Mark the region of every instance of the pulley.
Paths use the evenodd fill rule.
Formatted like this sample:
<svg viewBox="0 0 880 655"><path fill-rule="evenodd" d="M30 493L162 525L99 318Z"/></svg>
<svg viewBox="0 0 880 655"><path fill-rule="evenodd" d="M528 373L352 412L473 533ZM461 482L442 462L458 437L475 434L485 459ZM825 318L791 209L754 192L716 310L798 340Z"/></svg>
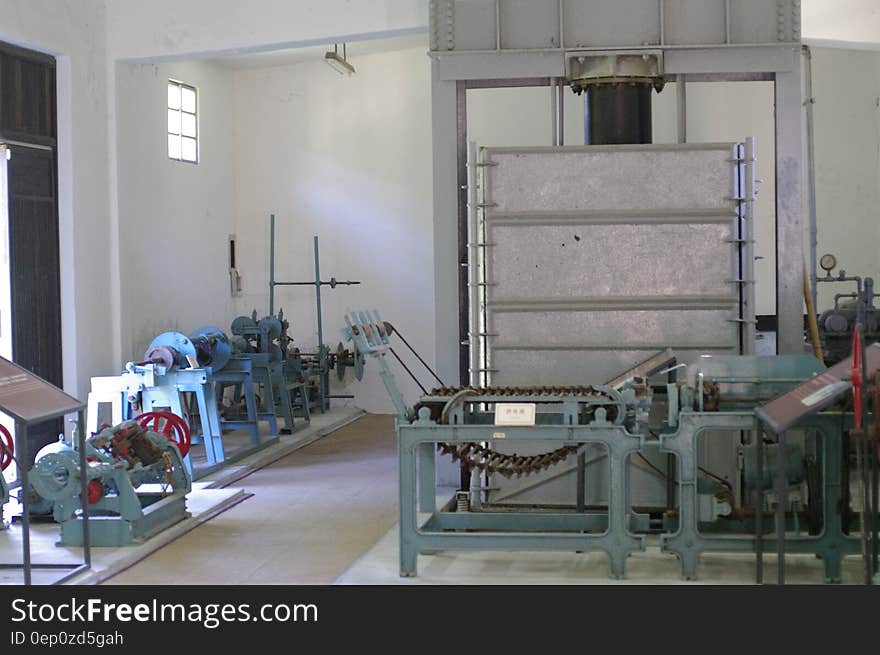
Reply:
<svg viewBox="0 0 880 655"><path fill-rule="evenodd" d="M233 335L242 335L247 332L257 329L257 323L254 318L247 316L239 316L232 321L231 328Z"/></svg>
<svg viewBox="0 0 880 655"><path fill-rule="evenodd" d="M335 354L335 362L337 377L340 382L344 381L345 373L348 367L353 367L355 378L359 381L363 379L365 364L365 356L354 351L350 351L345 348L342 342L339 342Z"/></svg>
<svg viewBox="0 0 880 655"><path fill-rule="evenodd" d="M185 335L178 332L165 332L154 339L145 353L143 360L163 365L169 369L174 367L189 368L191 356L193 363L198 361L196 348L192 341Z"/></svg>
<svg viewBox="0 0 880 655"><path fill-rule="evenodd" d="M197 358L200 366L205 367L210 366L214 372L222 370L228 363L232 355L232 346L226 334L218 328L207 326L198 329L191 333L189 337L197 351Z"/></svg>
<svg viewBox="0 0 880 655"><path fill-rule="evenodd" d="M80 473L78 455L72 450L56 452L50 452L36 461L29 478L34 489L44 500L58 501L79 495L80 483ZM89 475L92 479L100 477L100 473L96 471L94 475ZM91 473L91 464L87 474Z"/></svg>

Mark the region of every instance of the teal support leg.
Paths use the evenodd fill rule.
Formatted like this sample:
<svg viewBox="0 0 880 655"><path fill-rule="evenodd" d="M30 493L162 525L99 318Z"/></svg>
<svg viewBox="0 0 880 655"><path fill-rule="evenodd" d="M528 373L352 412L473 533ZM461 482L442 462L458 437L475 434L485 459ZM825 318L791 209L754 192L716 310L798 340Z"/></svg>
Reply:
<svg viewBox="0 0 880 655"><path fill-rule="evenodd" d="M199 412L202 417L202 430L207 460L210 465L221 463L226 459L223 446L220 422L216 399L213 384L204 384L202 388L195 391Z"/></svg>
<svg viewBox="0 0 880 655"><path fill-rule="evenodd" d="M417 561L419 550L417 527L416 500L416 460L414 450L414 446L401 444L399 448L399 543L400 577L413 577L417 575Z"/></svg>
<svg viewBox="0 0 880 655"><path fill-rule="evenodd" d="M435 464L436 451L433 443L421 443L418 448L419 505L420 512L431 513L436 512L436 462Z"/></svg>
<svg viewBox="0 0 880 655"><path fill-rule="evenodd" d="M631 534L628 527L630 510L629 501L629 464L628 457L637 447L623 439L613 439L606 442L609 457L610 471L608 533L608 545L606 549L609 559L610 576L615 579L624 579L626 574L626 562L631 552L644 551L644 539ZM584 550L590 550L589 546Z"/></svg>

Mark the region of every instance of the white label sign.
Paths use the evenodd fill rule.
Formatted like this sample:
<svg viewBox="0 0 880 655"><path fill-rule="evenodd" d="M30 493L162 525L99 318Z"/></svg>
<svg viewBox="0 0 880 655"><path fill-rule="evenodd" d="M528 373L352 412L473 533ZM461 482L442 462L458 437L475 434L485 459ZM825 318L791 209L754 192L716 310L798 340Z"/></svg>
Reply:
<svg viewBox="0 0 880 655"><path fill-rule="evenodd" d="M495 405L495 425L500 426L534 426L536 422L536 405L532 403L500 403Z"/></svg>
<svg viewBox="0 0 880 655"><path fill-rule="evenodd" d="M850 382L839 381L825 387L815 392L801 401L804 406L812 407L820 403L839 392L842 388L851 386Z"/></svg>

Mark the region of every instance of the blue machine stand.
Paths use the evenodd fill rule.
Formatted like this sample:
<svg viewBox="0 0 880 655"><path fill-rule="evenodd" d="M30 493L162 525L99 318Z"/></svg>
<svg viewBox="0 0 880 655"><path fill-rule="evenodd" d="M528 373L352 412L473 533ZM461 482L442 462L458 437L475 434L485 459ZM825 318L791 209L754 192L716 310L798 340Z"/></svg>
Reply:
<svg viewBox="0 0 880 655"><path fill-rule="evenodd" d="M92 378L92 390L89 395L88 434L97 433L101 404L111 404L111 422L117 424L146 412L166 410L188 419L195 436L192 442L204 444L207 464L194 474L189 453L184 460L187 471L197 479L209 473L227 461L223 438L224 431L242 429L249 431L252 447L257 448L277 442L277 429L274 412L258 412L255 387L263 382L262 371L250 361L235 357L228 339L219 328L203 327L187 336L177 332L164 333L155 338L145 353L145 361L128 363L121 376ZM221 414L220 403L224 389L230 386L235 387L237 396L244 404L246 414L227 417ZM271 438L261 442L259 431L260 419L269 420Z"/></svg>

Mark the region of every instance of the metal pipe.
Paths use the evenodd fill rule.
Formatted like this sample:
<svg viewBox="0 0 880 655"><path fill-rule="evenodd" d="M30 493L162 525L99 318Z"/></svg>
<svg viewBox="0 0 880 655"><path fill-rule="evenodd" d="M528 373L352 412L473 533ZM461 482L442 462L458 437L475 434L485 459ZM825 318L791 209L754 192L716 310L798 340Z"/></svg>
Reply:
<svg viewBox="0 0 880 655"><path fill-rule="evenodd" d="M481 247L485 245L480 243L478 222L477 173L477 147L475 142L471 141L468 145L468 268L469 287L468 291L469 309L469 360L470 364L469 381L471 385L479 385L480 321L479 277L480 271L478 263Z"/></svg>
<svg viewBox="0 0 880 655"><path fill-rule="evenodd" d="M324 355L324 347L322 317L321 280L320 274L319 251L319 240L318 236L314 236L314 254L315 276L316 303L317 317L317 330L318 352L322 359ZM325 369L321 376L321 394L322 410L329 409L329 404L327 398L329 383L329 370Z"/></svg>
<svg viewBox="0 0 880 655"><path fill-rule="evenodd" d="M806 304L810 337L815 357L824 365L825 363L819 333L818 321L814 301L814 292L811 287L811 278L808 274L806 262L804 262L804 298Z"/></svg>
<svg viewBox="0 0 880 655"><path fill-rule="evenodd" d="M565 146L565 97L566 85L560 82L558 86L558 146Z"/></svg>
<svg viewBox="0 0 880 655"><path fill-rule="evenodd" d="M270 214L270 254L269 277L269 315L274 316L275 275L275 214Z"/></svg>
<svg viewBox="0 0 880 655"><path fill-rule="evenodd" d="M817 298L817 261L818 235L817 212L815 160L814 107L815 101L813 96L812 77L812 54L809 46L803 46L802 50L805 60L806 120L807 156L807 173L808 207L810 242L810 261L809 272L812 290L812 299L814 307L818 305Z"/></svg>
<svg viewBox="0 0 880 655"><path fill-rule="evenodd" d="M18 475L21 485L21 498L22 514L21 518L22 530L22 548L23 582L25 586L31 586L31 563L29 501L29 473L27 463L28 459L27 440L27 428L23 422L15 422L15 449L20 454L20 462L23 464L19 466Z"/></svg>
<svg viewBox="0 0 880 655"><path fill-rule="evenodd" d="M686 75L683 74L679 76L677 84L677 106L678 128L678 143L683 144L687 143L687 86Z"/></svg>
<svg viewBox="0 0 880 655"><path fill-rule="evenodd" d="M585 497L586 493L585 487L586 479L586 452L582 452L578 454L577 463L577 483L576 510L578 513L582 513L586 511L586 501Z"/></svg>
<svg viewBox="0 0 880 655"><path fill-rule="evenodd" d="M763 509L763 480L764 458L763 435L762 429L759 425L755 432L756 440L756 467L755 506L755 526L756 540L755 544L756 560L756 584L763 584Z"/></svg>
<svg viewBox="0 0 880 655"><path fill-rule="evenodd" d="M85 414L83 410L79 410L77 418L77 446L79 450L79 456L81 475L82 522L83 548L83 553L84 565L89 568L91 567L91 543L89 514L88 489L87 463L86 448L86 431Z"/></svg>
<svg viewBox="0 0 880 655"><path fill-rule="evenodd" d="M776 461L777 471L776 492L777 498L776 517L777 549L777 581L779 585L785 585L785 510L787 491L786 466L784 459L786 435L784 431L778 435L778 448Z"/></svg>
<svg viewBox="0 0 880 655"><path fill-rule="evenodd" d="M557 89L558 85L558 78L553 77L550 86L551 96L551 118L552 146L559 146L558 137L559 133L558 124L558 93Z"/></svg>
<svg viewBox="0 0 880 655"><path fill-rule="evenodd" d="M615 145L648 144L652 143L652 102L653 84L647 81L634 81L623 83L591 84L584 90L585 104L585 145Z"/></svg>
<svg viewBox="0 0 880 655"><path fill-rule="evenodd" d="M756 227L755 211L757 194L756 183L756 173L755 162L757 161L756 142L753 137L748 137L745 143L746 174L745 178L745 213L743 229L744 250L746 254L744 263L745 283L743 287L743 295L746 300L747 309L745 314L743 354L750 355L755 353L757 339L756 284L755 260L753 245L756 241Z"/></svg>

